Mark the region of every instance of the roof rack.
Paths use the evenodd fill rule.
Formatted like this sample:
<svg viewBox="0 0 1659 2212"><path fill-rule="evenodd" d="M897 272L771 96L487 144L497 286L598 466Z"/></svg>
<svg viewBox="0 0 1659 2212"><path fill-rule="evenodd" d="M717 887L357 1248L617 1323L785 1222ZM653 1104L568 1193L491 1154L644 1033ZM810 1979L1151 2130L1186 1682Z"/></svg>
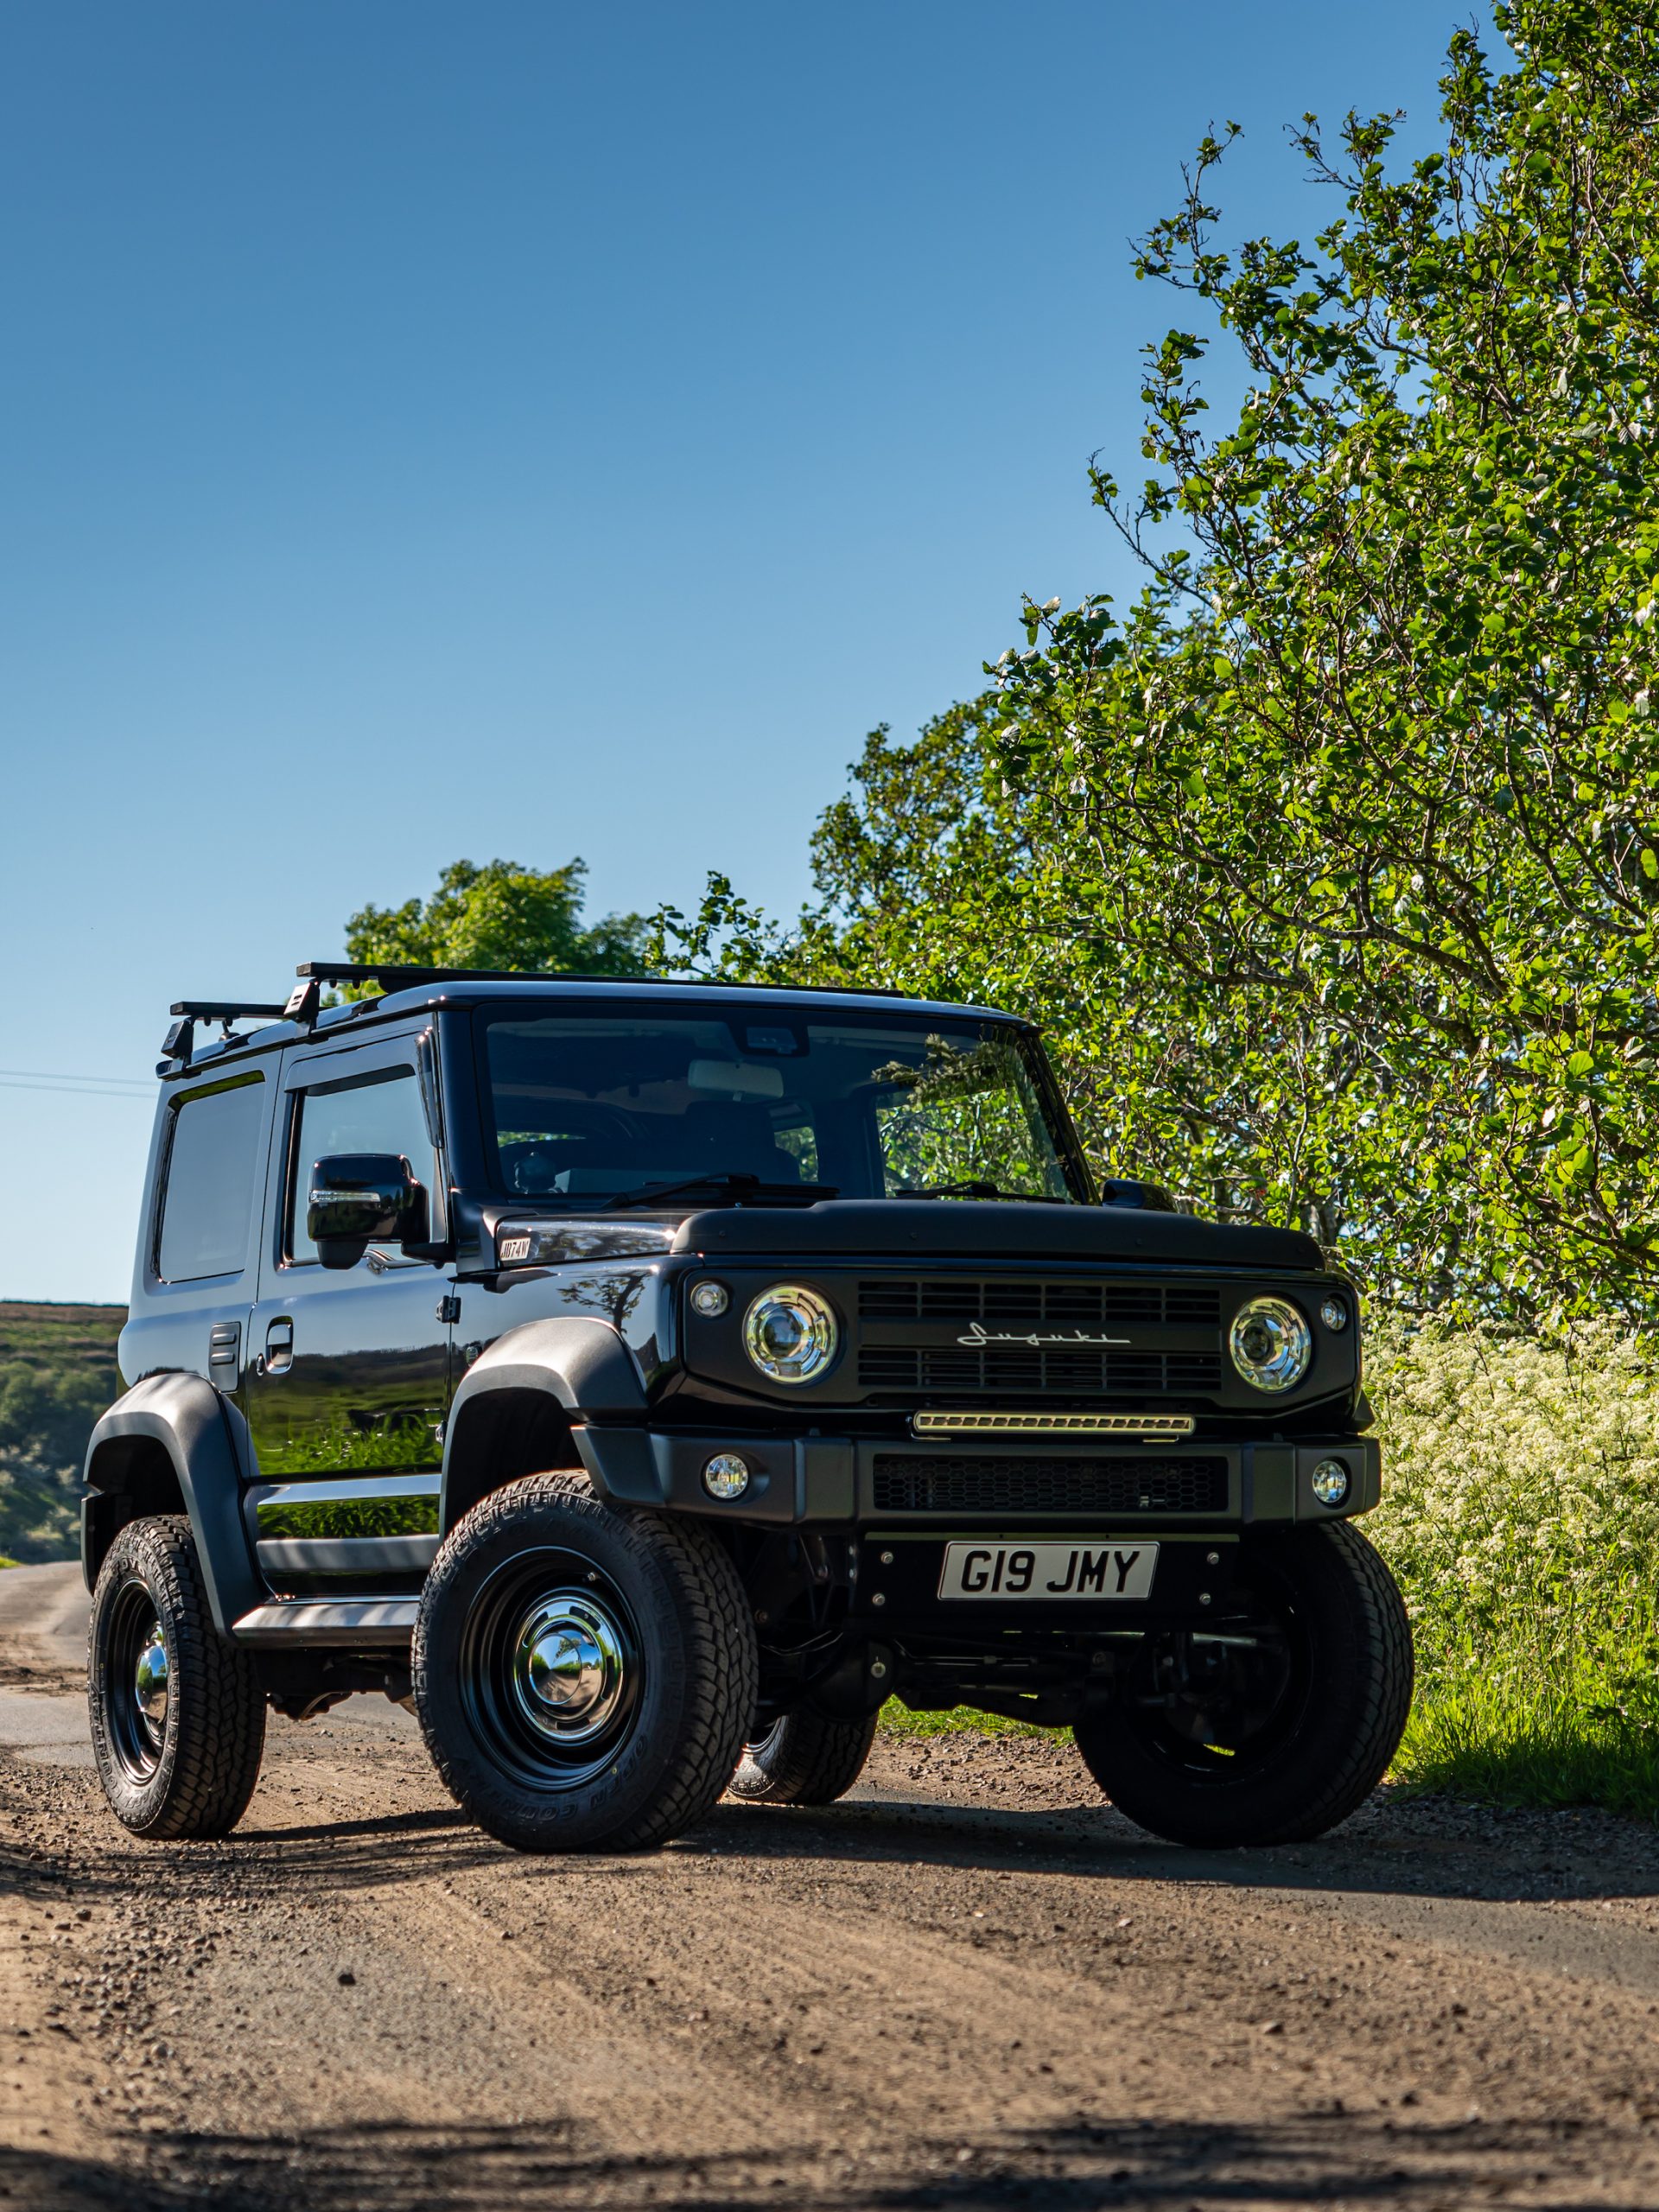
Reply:
<svg viewBox="0 0 1659 2212"><path fill-rule="evenodd" d="M227 1040L232 1035L231 1023L238 1019L252 1018L271 1020L282 1019L285 1010L282 1005L244 1001L204 1001L185 1000L173 1002L168 1011L175 1018L165 1036L157 1071L163 1074L173 1061L189 1062L194 1049L194 1025L199 1019L220 1022L223 1035Z"/></svg>
<svg viewBox="0 0 1659 2212"><path fill-rule="evenodd" d="M732 979L691 977L676 979L657 975L610 976L585 971L524 971L423 966L395 962L361 963L309 962L296 965L296 976L322 984L380 982L390 991L428 984L474 982L531 983L538 982L624 982L674 987L689 983L716 988ZM732 982L731 988L839 995L878 995L905 999L914 995L891 986L739 982Z"/></svg>

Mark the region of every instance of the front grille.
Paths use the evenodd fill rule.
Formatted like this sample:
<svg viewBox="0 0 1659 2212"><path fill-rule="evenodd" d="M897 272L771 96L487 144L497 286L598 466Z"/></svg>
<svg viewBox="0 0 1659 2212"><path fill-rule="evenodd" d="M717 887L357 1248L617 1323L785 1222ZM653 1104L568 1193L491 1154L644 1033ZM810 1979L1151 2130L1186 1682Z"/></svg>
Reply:
<svg viewBox="0 0 1659 2212"><path fill-rule="evenodd" d="M983 1345L969 1347L864 1347L858 1359L859 1382L865 1389L940 1392L1004 1390L1014 1393L1052 1391L1083 1394L1212 1393L1221 1386L1221 1362L1217 1354L1103 1351L1088 1348Z"/></svg>
<svg viewBox="0 0 1659 2212"><path fill-rule="evenodd" d="M1109 1323L1220 1324L1220 1292L1202 1287L1115 1281L1030 1281L966 1278L916 1279L877 1277L859 1284L859 1317L880 1321L972 1322L1006 1326L1015 1324L1054 1328L1099 1327Z"/></svg>
<svg viewBox="0 0 1659 2212"><path fill-rule="evenodd" d="M1084 1459L1036 1456L965 1457L877 1454L873 1466L876 1510L934 1513L1070 1512L1109 1514L1221 1512L1227 1507L1228 1469L1224 1458L1160 1459L1116 1456Z"/></svg>
<svg viewBox="0 0 1659 2212"><path fill-rule="evenodd" d="M1097 1278L1047 1279L877 1276L860 1280L857 1296L861 1338L857 1363L858 1382L866 1392L952 1395L987 1393L1146 1397L1211 1394L1221 1389L1220 1291L1201 1284ZM1174 1344L1146 1339L1154 1332L1179 1332ZM931 1333L947 1337L945 1342L913 1342ZM1110 1344L1087 1341L1090 1337L1128 1339Z"/></svg>

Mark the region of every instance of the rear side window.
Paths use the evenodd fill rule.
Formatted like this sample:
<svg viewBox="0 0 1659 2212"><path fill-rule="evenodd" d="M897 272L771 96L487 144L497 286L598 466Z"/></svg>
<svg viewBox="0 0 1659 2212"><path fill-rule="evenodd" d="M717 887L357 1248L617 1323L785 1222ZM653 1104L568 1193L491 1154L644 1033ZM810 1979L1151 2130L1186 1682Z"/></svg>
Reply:
<svg viewBox="0 0 1659 2212"><path fill-rule="evenodd" d="M255 1076L226 1088L188 1098L175 1109L168 1147L156 1259L156 1273L164 1281L179 1282L241 1271L246 1258L250 1215L256 1180L256 1148L263 1115L264 1077Z"/></svg>

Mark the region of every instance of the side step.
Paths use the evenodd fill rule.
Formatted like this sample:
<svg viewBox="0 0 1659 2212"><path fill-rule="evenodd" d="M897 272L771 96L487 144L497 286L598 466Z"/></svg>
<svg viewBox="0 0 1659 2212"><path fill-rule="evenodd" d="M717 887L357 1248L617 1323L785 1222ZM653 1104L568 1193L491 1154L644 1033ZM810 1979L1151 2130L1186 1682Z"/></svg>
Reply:
<svg viewBox="0 0 1659 2212"><path fill-rule="evenodd" d="M418 1599L410 1598L341 1600L291 1600L269 1603L256 1608L235 1621L232 1633L238 1642L256 1645L312 1646L405 1645L410 1640L418 1611Z"/></svg>

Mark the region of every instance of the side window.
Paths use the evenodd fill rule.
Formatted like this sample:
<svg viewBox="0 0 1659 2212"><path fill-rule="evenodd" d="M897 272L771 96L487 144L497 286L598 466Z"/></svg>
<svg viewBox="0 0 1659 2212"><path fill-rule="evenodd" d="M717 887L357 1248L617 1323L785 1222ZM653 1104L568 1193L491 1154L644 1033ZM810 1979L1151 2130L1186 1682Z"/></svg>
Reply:
<svg viewBox="0 0 1659 2212"><path fill-rule="evenodd" d="M264 1077L255 1074L228 1087L188 1097L175 1108L168 1141L156 1260L157 1275L165 1281L179 1282L240 1272L246 1261L250 1214L256 1185L257 1140L263 1116Z"/></svg>
<svg viewBox="0 0 1659 2212"><path fill-rule="evenodd" d="M393 1067L305 1091L297 1096L289 1168L284 1254L293 1262L315 1262L315 1247L306 1230L307 1196L311 1170L320 1159L335 1154L377 1153L406 1156L416 1177L431 1190L437 1168L414 1069Z"/></svg>

